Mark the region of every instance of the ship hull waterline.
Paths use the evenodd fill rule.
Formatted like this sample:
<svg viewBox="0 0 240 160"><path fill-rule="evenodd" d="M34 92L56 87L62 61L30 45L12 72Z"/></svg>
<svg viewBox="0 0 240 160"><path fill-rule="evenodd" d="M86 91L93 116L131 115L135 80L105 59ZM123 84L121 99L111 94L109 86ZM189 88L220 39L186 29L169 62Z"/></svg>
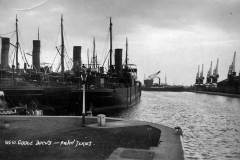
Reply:
<svg viewBox="0 0 240 160"><path fill-rule="evenodd" d="M83 89L76 89L66 88L38 88L30 90L26 88L16 89L17 88L12 89L8 88L3 90L8 100L13 104L33 104L43 110L44 114L64 115L72 114L75 115L80 115L82 112L82 97ZM140 101L141 93L141 87L132 86L134 87L122 88L108 89L104 88L94 89L86 89L86 111L90 110L94 113L103 112L107 112L107 111L119 108L120 109L130 107L136 104Z"/></svg>

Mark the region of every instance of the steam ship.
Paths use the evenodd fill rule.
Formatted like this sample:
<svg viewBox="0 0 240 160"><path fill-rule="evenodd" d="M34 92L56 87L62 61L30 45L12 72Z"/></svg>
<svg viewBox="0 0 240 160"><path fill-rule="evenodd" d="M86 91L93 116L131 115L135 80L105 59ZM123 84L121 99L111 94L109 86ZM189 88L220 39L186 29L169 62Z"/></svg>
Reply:
<svg viewBox="0 0 240 160"><path fill-rule="evenodd" d="M180 92L178 91L183 91L185 90L184 86L178 85L168 85L167 82L167 78L165 74L165 83L161 83L161 78L157 75L159 75L161 71L159 71L155 73L150 75L146 78L144 80L144 85L142 90L147 91L175 91ZM154 83L155 78L156 79L158 79L158 83Z"/></svg>
<svg viewBox="0 0 240 160"><path fill-rule="evenodd" d="M113 57L112 28L112 22L110 17L110 25L109 29L110 35L109 64L105 71L104 64L100 65L97 61L97 57L93 51L92 63L82 64L81 51L82 46L73 46L73 65L71 70L65 70L64 62L65 58L65 49L63 30L63 17L61 17L61 45L56 47L61 59L60 68L61 66L61 72L53 72L50 66L40 66L40 48L39 31L38 34L38 39L33 41L32 61L32 68L28 63L24 53L21 53L24 61L24 68L20 68L18 59L20 47L18 37L18 20L16 16L16 43L12 44L9 38L5 37L1 37L2 44L1 53L0 78L0 90L2 90L9 101L14 104L26 104L28 109L42 109L44 114L64 115L69 114L77 115L81 114L82 106L82 98L83 90L82 85L85 84L86 88L86 109L93 112L106 111L118 108L124 108L132 106L139 102L141 95L141 83L137 79L137 67L133 64L129 64L128 59L128 43L126 38L126 58L124 64L122 60L123 50L118 48L114 50L114 65L112 62ZM11 44L14 48L15 52L15 63L10 68L9 63L9 50ZM94 48L95 46L95 39L94 41Z"/></svg>

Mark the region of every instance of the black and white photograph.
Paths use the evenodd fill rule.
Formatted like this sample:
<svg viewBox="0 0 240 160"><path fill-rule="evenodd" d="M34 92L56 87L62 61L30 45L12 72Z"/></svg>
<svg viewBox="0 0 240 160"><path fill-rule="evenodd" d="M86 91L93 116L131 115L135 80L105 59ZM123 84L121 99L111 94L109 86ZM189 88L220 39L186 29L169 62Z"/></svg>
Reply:
<svg viewBox="0 0 240 160"><path fill-rule="evenodd" d="M240 0L103 0L0 0L0 160L240 160Z"/></svg>

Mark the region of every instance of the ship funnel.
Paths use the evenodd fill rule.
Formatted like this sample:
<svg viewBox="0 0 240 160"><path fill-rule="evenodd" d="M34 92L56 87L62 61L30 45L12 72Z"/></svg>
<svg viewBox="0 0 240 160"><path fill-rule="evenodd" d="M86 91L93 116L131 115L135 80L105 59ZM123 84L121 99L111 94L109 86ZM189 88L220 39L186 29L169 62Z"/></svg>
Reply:
<svg viewBox="0 0 240 160"><path fill-rule="evenodd" d="M79 67L81 67L81 46L74 46L73 49L73 70Z"/></svg>
<svg viewBox="0 0 240 160"><path fill-rule="evenodd" d="M117 73L121 72L122 70L122 49L115 49L115 68Z"/></svg>
<svg viewBox="0 0 240 160"><path fill-rule="evenodd" d="M37 70L38 72L40 69L40 40L33 40L33 46L32 57L32 61L33 69Z"/></svg>
<svg viewBox="0 0 240 160"><path fill-rule="evenodd" d="M0 39L2 39L1 57L1 68L5 69L8 68L9 68L8 59L9 61L9 54L10 40L9 38L4 38L6 37Z"/></svg>

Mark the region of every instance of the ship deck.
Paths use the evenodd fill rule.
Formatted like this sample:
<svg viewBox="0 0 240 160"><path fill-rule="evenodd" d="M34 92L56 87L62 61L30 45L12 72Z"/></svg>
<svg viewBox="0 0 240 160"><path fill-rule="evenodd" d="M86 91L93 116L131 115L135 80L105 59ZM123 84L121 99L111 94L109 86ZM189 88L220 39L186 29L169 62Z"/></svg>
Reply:
<svg viewBox="0 0 240 160"><path fill-rule="evenodd" d="M160 159L166 159L179 160L184 159L180 135L176 134L174 129L162 125L138 121L127 121L122 119L106 118L106 127L99 127L97 124L97 117L86 117L86 126L82 127L81 117L71 116L63 116L59 117L53 116L1 116L0 119L0 159L81 159L107 159L111 160L116 159L145 159L149 160Z"/></svg>

